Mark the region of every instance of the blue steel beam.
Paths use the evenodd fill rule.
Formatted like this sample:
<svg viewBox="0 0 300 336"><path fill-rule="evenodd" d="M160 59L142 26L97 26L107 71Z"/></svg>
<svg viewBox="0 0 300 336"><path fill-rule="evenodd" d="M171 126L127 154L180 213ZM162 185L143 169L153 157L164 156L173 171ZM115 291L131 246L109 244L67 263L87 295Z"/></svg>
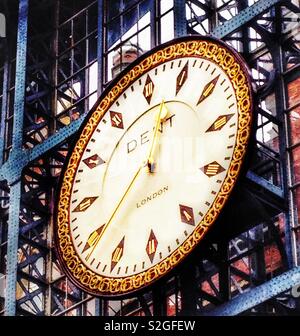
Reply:
<svg viewBox="0 0 300 336"><path fill-rule="evenodd" d="M248 171L246 175L246 176L249 180L253 182L257 185L267 190L271 193L275 195L279 198L284 199L284 194L283 190L271 183L264 178L260 176L257 175L251 171Z"/></svg>
<svg viewBox="0 0 300 336"><path fill-rule="evenodd" d="M202 314L208 316L231 316L240 314L256 306L289 290L295 286L300 285L300 267L296 267L280 275L261 285L256 287L245 293L241 294L222 305L209 312Z"/></svg>
<svg viewBox="0 0 300 336"><path fill-rule="evenodd" d="M14 107L13 136L12 144L13 151L22 148L23 132L23 120L24 112L25 90L26 60L28 21L28 0L19 0L19 7L18 28L17 39L16 72ZM5 315L10 316L15 315L16 309L16 289L17 275L18 253L19 220L21 193L21 184L20 180L21 176L20 176L15 184L10 186L10 201L8 225L7 259L5 307Z"/></svg>
<svg viewBox="0 0 300 336"><path fill-rule="evenodd" d="M10 204L9 211L8 230L7 253L6 285L5 304L5 316L14 316L16 311L16 290L17 276L18 254L18 246L19 224L20 203L21 195L21 182L18 182L10 187Z"/></svg>
<svg viewBox="0 0 300 336"><path fill-rule="evenodd" d="M25 89L26 65L27 41L28 7L28 0L20 0L19 5L18 31L17 44L16 72L15 77L15 89L14 112L13 125L12 146L14 150L22 147L23 135L24 106L25 102Z"/></svg>
<svg viewBox="0 0 300 336"><path fill-rule="evenodd" d="M25 150L21 149L15 150L11 155L8 161L4 163L0 170L0 180L5 178L8 182L8 184L12 184L19 180L22 169L26 166L31 162L47 152L51 150L77 132L80 126L84 119L85 115L82 115L80 118L70 124L54 134L42 143L36 146L32 149Z"/></svg>
<svg viewBox="0 0 300 336"><path fill-rule="evenodd" d="M5 130L5 122L7 109L8 97L8 80L9 66L8 55L6 55L6 58L4 66L3 81L2 106L0 124L0 164L3 164L4 144Z"/></svg>
<svg viewBox="0 0 300 336"><path fill-rule="evenodd" d="M185 6L186 1L184 0L174 0L174 38L179 37L187 35L187 29L186 10Z"/></svg>
<svg viewBox="0 0 300 336"><path fill-rule="evenodd" d="M283 0L260 0L240 12L235 16L221 25L216 27L212 32L211 35L217 38L223 38L239 29L244 25L259 15L263 13L278 3L279 3Z"/></svg>

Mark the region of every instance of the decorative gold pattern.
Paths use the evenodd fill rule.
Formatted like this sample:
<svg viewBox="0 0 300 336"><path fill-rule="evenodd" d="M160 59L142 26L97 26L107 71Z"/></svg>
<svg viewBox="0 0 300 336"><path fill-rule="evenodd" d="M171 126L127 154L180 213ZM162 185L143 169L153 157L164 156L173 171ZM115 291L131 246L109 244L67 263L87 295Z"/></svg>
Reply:
<svg viewBox="0 0 300 336"><path fill-rule="evenodd" d="M91 293L98 295L116 296L126 294L141 288L151 283L165 274L181 261L200 241L219 214L229 196L238 176L249 138L251 123L251 98L250 85L237 57L221 44L208 40L199 40L195 39L176 43L155 52L143 60L123 76L101 101L87 122L77 142L69 160L64 176L59 198L57 216L58 248L69 273L82 288ZM225 179L217 196L207 212L192 234L168 257L149 269L136 275L121 278L105 277L99 275L88 269L82 262L76 253L70 236L69 217L70 201L73 182L80 159L92 134L102 117L121 94L139 77L146 72L164 62L188 56L203 58L212 61L222 69L230 79L234 88L238 106L238 129L235 147L230 165Z"/></svg>

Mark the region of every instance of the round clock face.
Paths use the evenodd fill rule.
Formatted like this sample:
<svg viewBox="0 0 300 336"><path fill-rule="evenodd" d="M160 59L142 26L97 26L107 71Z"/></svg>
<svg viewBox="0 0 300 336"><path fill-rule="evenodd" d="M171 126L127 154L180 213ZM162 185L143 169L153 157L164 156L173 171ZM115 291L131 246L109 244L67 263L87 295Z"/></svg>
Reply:
<svg viewBox="0 0 300 336"><path fill-rule="evenodd" d="M251 122L251 90L246 69L239 56L220 41L206 38L186 37L161 46L143 56L115 80L105 92L87 118L81 130L77 141L68 158L61 182L57 207L56 234L57 247L61 261L68 275L78 286L93 294L107 296L118 296L130 293L149 285L172 269L196 246L221 211L236 181L249 138Z"/></svg>

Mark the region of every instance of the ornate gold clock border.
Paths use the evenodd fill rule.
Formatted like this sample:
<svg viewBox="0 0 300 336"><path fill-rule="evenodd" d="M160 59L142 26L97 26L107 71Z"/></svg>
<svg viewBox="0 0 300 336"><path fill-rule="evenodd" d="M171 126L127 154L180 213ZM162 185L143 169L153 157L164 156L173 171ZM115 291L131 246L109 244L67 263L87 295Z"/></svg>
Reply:
<svg viewBox="0 0 300 336"><path fill-rule="evenodd" d="M119 296L137 290L158 279L172 269L192 250L202 238L208 229L216 219L224 205L237 179L249 139L252 120L252 106L251 85L247 75L247 71L237 53L224 44L211 38L203 37L182 38L147 56L124 75L107 93L88 119L79 138L76 143L63 176L56 213L56 243L60 258L64 260L67 266L66 271L75 279L78 286L95 295ZM135 275L122 278L103 277L87 269L75 252L70 234L69 221L69 208L72 185L78 164L87 143L102 117L112 104L131 83L147 71L160 64L181 57L189 56L205 58L219 65L231 80L235 91L238 107L238 131L232 159L226 177L216 198L207 213L197 226L192 234L169 256L148 270Z"/></svg>

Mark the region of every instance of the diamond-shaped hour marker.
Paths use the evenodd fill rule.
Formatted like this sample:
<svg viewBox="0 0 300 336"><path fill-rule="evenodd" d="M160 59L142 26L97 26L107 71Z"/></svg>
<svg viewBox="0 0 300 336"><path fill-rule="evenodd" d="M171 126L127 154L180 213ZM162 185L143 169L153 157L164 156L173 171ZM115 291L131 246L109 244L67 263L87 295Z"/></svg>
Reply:
<svg viewBox="0 0 300 336"><path fill-rule="evenodd" d="M95 154L90 157L83 160L84 163L91 169L95 168L95 167L104 163L106 162L100 157L96 154Z"/></svg>
<svg viewBox="0 0 300 336"><path fill-rule="evenodd" d="M88 209L94 202L98 197L98 196L96 197L87 197L82 200L75 208L72 212L82 212Z"/></svg>
<svg viewBox="0 0 300 336"><path fill-rule="evenodd" d="M158 244L158 242L154 233L153 230L151 230L148 241L146 247L146 251L149 258L152 263L153 261L154 257Z"/></svg>
<svg viewBox="0 0 300 336"><path fill-rule="evenodd" d="M105 225L104 223L102 226L94 231L90 234L86 243L82 251L82 253L84 252L94 245L98 239Z"/></svg>
<svg viewBox="0 0 300 336"><path fill-rule="evenodd" d="M188 75L188 60L185 65L182 69L177 78L176 83L176 95L184 84L187 79Z"/></svg>
<svg viewBox="0 0 300 336"><path fill-rule="evenodd" d="M124 248L124 244L125 236L124 236L118 245L115 249L112 254L111 265L111 273L115 267L122 257L123 255Z"/></svg>
<svg viewBox="0 0 300 336"><path fill-rule="evenodd" d="M211 132L221 130L231 118L232 118L234 114L229 114L227 115L222 115L217 118L212 125L208 128L206 132Z"/></svg>
<svg viewBox="0 0 300 336"><path fill-rule="evenodd" d="M123 122L122 113L111 111L110 110L111 126L114 127L122 129L124 128Z"/></svg>
<svg viewBox="0 0 300 336"><path fill-rule="evenodd" d="M149 75L148 74L146 80L145 85L143 90L143 94L148 103L149 105L153 94L154 88L154 84Z"/></svg>
<svg viewBox="0 0 300 336"><path fill-rule="evenodd" d="M215 176L216 175L224 171L226 170L220 165L220 164L215 161L214 161L205 166L199 169L203 172L203 173L209 177Z"/></svg>
<svg viewBox="0 0 300 336"><path fill-rule="evenodd" d="M193 208L183 205L179 204L180 209L181 221L187 224L193 225L194 227L195 223L193 209Z"/></svg>
<svg viewBox="0 0 300 336"><path fill-rule="evenodd" d="M206 84L199 99L197 103L197 105L201 103L204 100L213 93L215 87L220 76L221 75L218 75L212 80L208 83Z"/></svg>

